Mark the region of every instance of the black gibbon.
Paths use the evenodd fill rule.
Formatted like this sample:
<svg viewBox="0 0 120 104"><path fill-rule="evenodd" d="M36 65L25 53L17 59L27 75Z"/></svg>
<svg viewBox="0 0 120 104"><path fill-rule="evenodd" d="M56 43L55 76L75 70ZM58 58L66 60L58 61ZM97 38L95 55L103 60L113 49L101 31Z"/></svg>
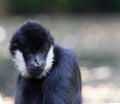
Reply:
<svg viewBox="0 0 120 104"><path fill-rule="evenodd" d="M20 72L17 83L17 89L15 99L15 104L80 104L82 103L81 86L81 78L77 61L75 53L70 49L62 47L56 44L55 43L53 38L49 32L38 22L30 20L28 20L19 27L14 34L11 40L10 45L10 52L17 68Z"/></svg>

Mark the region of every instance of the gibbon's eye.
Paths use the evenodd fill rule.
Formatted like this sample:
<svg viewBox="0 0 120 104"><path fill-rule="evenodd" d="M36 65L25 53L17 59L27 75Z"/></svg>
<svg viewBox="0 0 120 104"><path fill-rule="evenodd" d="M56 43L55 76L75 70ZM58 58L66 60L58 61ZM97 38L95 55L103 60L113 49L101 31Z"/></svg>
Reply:
<svg viewBox="0 0 120 104"><path fill-rule="evenodd" d="M12 46L13 50L17 49L18 47L18 45L17 44L13 44Z"/></svg>
<svg viewBox="0 0 120 104"><path fill-rule="evenodd" d="M44 54L47 52L44 50L40 50L41 53Z"/></svg>
<svg viewBox="0 0 120 104"><path fill-rule="evenodd" d="M32 50L31 52L30 50L26 53L31 54L32 54Z"/></svg>

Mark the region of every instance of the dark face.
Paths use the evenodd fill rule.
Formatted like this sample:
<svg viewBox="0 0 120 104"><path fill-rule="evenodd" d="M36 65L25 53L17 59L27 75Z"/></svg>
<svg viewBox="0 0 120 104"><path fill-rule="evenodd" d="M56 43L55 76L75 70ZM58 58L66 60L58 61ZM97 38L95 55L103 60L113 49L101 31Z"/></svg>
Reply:
<svg viewBox="0 0 120 104"><path fill-rule="evenodd" d="M23 44L23 48L21 49L24 57L24 58L28 71L31 73L32 76L36 76L42 73L46 64L46 58L49 50L50 50L50 46L52 45L46 42L46 43L42 43L43 45L41 46L39 44L35 44L33 43L33 44L30 44L30 43L32 43L31 41L30 43L29 42L26 41L25 43ZM28 42L29 44L27 44ZM24 44L26 44L24 45ZM36 40L37 41L37 40Z"/></svg>
<svg viewBox="0 0 120 104"><path fill-rule="evenodd" d="M26 27L25 26L21 26L23 27L19 29L13 37L11 41L10 49L11 55L12 53L13 59L14 57L16 61L20 61L20 60L24 61L25 65L24 67L24 70L26 70L27 70L28 74L30 74L30 76L35 77L39 76L44 70L48 70L46 69L45 69L47 64L46 61L50 54L50 52L54 50L51 50L51 46L53 46L53 40L49 33L45 30L44 29L44 28L39 26L38 24L37 29L35 27L33 23L32 27L33 26L31 30L31 27L26 29L25 29ZM20 59L21 56L24 59ZM20 70L24 71L23 70L23 69L18 69ZM17 65L20 67L22 66ZM16 62L15 62L16 64L18 63ZM27 68L25 69L25 67ZM52 62L52 59L51 60Z"/></svg>

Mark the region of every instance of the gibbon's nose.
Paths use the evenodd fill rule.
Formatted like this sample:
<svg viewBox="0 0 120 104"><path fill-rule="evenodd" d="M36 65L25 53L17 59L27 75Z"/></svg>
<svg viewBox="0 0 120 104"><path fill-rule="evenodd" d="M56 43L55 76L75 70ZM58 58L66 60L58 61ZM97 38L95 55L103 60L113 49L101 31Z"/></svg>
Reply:
<svg viewBox="0 0 120 104"><path fill-rule="evenodd" d="M34 67L34 69L44 69L45 63L45 62L41 60L42 61L39 61L35 60Z"/></svg>

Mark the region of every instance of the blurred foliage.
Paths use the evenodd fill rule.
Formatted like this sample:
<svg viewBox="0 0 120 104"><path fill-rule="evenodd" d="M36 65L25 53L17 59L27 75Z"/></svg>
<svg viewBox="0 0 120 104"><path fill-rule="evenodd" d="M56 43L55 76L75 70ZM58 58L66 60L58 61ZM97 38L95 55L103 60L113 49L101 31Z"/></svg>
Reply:
<svg viewBox="0 0 120 104"><path fill-rule="evenodd" d="M28 0L30 1L24 0L0 0L0 12L2 13L19 14L27 14L25 13L29 14L42 13L87 13L85 12L90 13L96 13L113 12L119 12L120 10L120 0Z"/></svg>

